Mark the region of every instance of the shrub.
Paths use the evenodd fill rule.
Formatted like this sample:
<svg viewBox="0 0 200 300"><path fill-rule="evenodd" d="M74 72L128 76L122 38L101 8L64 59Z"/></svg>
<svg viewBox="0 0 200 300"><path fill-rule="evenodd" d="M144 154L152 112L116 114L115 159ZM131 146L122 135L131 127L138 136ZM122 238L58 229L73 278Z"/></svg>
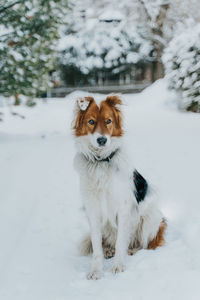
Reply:
<svg viewBox="0 0 200 300"><path fill-rule="evenodd" d="M165 50L163 57L164 66L165 66L166 77L168 81L169 88L180 92L182 100L181 108L195 112L200 112L200 23L194 27L189 29L188 29L180 35L173 38Z"/></svg>

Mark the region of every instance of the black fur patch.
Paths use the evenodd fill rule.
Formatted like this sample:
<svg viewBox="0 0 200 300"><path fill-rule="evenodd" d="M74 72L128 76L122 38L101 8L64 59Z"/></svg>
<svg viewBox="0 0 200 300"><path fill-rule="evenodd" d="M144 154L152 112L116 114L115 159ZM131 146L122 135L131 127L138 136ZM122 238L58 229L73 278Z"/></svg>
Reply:
<svg viewBox="0 0 200 300"><path fill-rule="evenodd" d="M136 170L133 173L133 179L135 186L134 194L135 194L136 199L138 203L138 204L142 201L143 201L147 193L148 188L148 184L147 182L140 173Z"/></svg>

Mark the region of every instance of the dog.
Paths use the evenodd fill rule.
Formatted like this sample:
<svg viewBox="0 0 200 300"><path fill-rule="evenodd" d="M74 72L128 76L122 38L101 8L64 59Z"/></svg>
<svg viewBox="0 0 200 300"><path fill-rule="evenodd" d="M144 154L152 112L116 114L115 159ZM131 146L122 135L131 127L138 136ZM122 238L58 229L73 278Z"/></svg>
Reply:
<svg viewBox="0 0 200 300"><path fill-rule="evenodd" d="M123 272L125 269L125 261L127 253L132 255L140 249L154 249L164 244L164 235L166 228L166 222L155 201L149 186L145 178L135 169L131 165L124 146L123 141L124 129L123 131L122 101L120 97L116 95L110 95L98 105L93 97L84 97L78 99L75 106L73 128L77 153L74 160L74 165L80 176L80 188L83 201L89 223L90 233L83 240L81 246L81 254L86 255L93 252L91 269L87 276L88 279L99 279L103 274L103 257L108 258L114 256L112 270L113 273Z"/></svg>

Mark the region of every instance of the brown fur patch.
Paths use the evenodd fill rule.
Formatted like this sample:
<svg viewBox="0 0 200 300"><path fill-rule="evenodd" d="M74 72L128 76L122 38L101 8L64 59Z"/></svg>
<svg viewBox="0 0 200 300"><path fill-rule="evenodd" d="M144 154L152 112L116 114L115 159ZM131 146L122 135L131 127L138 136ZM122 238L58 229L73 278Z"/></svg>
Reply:
<svg viewBox="0 0 200 300"><path fill-rule="evenodd" d="M159 229L155 238L150 242L149 243L147 249L154 250L158 247L163 246L165 242L164 235L166 230L167 224L165 219L163 219L160 225ZM89 234L88 236L86 236L82 242L81 251L80 251L82 255L87 255L93 252L91 238ZM104 256L107 260L115 255L115 247L112 246L106 243L104 239L102 239L102 245ZM134 247L133 245L129 245L128 251L128 255L133 255L142 248L140 247Z"/></svg>
<svg viewBox="0 0 200 300"><path fill-rule="evenodd" d="M120 110L116 107L117 103L119 105L122 103L121 100L118 96L108 96L101 104L99 108L92 97L88 97L85 99L90 101L87 109L84 111L80 110L77 115L74 127L74 131L76 136L82 136L86 135L90 133L93 134L96 130L103 135L108 134L111 136L115 136L119 137L123 134L122 123L122 115ZM94 125L89 123L90 119L94 121ZM108 125L107 120L112 120Z"/></svg>
<svg viewBox="0 0 200 300"><path fill-rule="evenodd" d="M147 248L150 249L156 249L156 248L164 245L165 241L164 236L166 229L167 225L165 219L163 219L161 223L157 234L155 238L150 242L149 243Z"/></svg>

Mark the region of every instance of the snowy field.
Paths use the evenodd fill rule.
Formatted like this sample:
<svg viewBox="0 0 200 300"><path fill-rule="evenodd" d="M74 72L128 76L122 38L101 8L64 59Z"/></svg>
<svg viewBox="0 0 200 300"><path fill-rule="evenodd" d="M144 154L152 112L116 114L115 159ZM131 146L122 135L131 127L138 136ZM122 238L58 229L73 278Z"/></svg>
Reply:
<svg viewBox="0 0 200 300"><path fill-rule="evenodd" d="M1 240L0 251L0 300L84 300L96 299L113 300L151 299L174 300L200 300L200 178L200 165L199 161L200 149L200 118L198 114L179 112L173 103L173 95L166 90L165 81L160 81L139 94L122 96L126 101L125 111L127 142L137 168L152 184L161 203L162 210L168 221L168 227L165 246L156 250L141 250L134 256L127 258L127 270L123 273L115 275L110 273L112 259L105 261L104 276L100 281L88 281L85 276L89 268L91 257L80 257L78 250L78 242L87 229L87 224L81 202L78 185L78 177L73 168L74 146L70 128L73 102L81 92L73 93L64 99L50 100L46 103L41 100L35 108L20 107L12 109L25 116L25 119L10 115L8 107L4 109L5 116L0 125L0 233ZM95 95L103 99L104 95Z"/></svg>

